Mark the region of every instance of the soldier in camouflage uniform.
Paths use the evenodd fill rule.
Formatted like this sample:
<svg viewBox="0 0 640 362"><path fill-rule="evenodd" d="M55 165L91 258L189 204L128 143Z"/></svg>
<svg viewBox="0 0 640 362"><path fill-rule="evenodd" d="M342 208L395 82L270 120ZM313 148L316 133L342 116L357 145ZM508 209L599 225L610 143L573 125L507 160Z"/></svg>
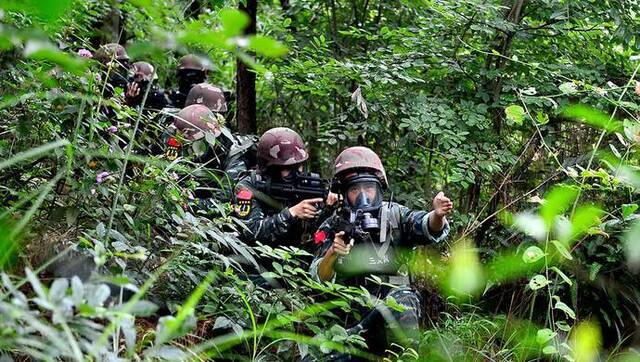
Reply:
<svg viewBox="0 0 640 362"><path fill-rule="evenodd" d="M227 201L231 199L231 192L237 180L256 164L255 156L255 138L251 136L240 136L232 134L223 124L224 120L220 114L216 114L203 105L193 104L182 109L174 118L170 133L166 135L166 147L165 156L171 161L180 156L184 157L195 164L198 170L194 175L205 181L205 187L196 190L196 197L203 199L213 197L222 197ZM221 176L218 171L224 171ZM224 191L221 195L220 191Z"/></svg>
<svg viewBox="0 0 640 362"><path fill-rule="evenodd" d="M175 108L184 108L186 99L189 92L194 85L205 82L208 72L210 68L207 64L206 60L199 57L193 54L189 54L180 58L177 71L177 77L178 89L171 91L169 97L172 103Z"/></svg>
<svg viewBox="0 0 640 362"><path fill-rule="evenodd" d="M296 203L292 201L283 203L257 190L256 180L272 180L280 182L291 182L295 174L303 172L308 156L305 146L300 136L294 131L288 128L281 127L268 130L261 136L258 142L258 168L239 182L236 188L236 213L243 221L248 230L243 230L243 237L247 243L258 241L274 246L283 245L302 247L306 235L311 235L325 216L327 208L320 210L320 205L324 203L328 208L335 203L335 194L329 194L327 201L321 198L309 199Z"/></svg>
<svg viewBox="0 0 640 362"><path fill-rule="evenodd" d="M163 89L159 88L156 82L158 77L154 67L149 62L139 61L132 64L129 75L130 81L127 86L127 90L125 94L125 102L132 107L137 107L141 105L147 88L151 84L143 110L148 111L158 111L169 106L169 100Z"/></svg>
<svg viewBox="0 0 640 362"><path fill-rule="evenodd" d="M384 168L378 156L371 150L365 147L352 147L343 151L336 159L332 189L340 194L341 202L335 213L321 225L313 238L320 247L311 267L311 275L319 281L338 280L341 284L364 287L376 298L393 297L396 302L407 308L402 312L378 306L348 332L363 334L370 348L380 347L382 353L392 335L404 335L399 341L417 346L420 336L418 327L422 311L422 302L419 294L411 288L406 271L402 273L401 250L409 251L414 246L442 242L450 232L446 216L451 212L453 205L441 192L434 199L432 212L415 211L394 202L383 202L383 191L387 189L388 183ZM371 281L373 275L393 287Z"/></svg>
<svg viewBox="0 0 640 362"><path fill-rule="evenodd" d="M95 53L95 59L102 64L105 70L105 74L108 74L107 83L103 95L106 98L113 97L115 88L120 88L124 90L127 88L127 76L128 78L130 64L129 57L124 47L115 43L109 43L101 46Z"/></svg>

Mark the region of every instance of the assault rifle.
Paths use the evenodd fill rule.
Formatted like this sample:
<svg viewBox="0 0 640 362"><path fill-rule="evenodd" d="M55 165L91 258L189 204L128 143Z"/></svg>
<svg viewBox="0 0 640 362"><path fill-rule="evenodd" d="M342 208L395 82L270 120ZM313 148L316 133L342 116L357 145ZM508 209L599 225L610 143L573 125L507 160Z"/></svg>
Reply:
<svg viewBox="0 0 640 362"><path fill-rule="evenodd" d="M342 217L333 218L331 225L331 228L337 232L341 231L345 231L344 239L347 244L353 239L356 244L371 239L371 232L379 228L377 220L373 219L369 213L364 213L360 210L350 217L353 220L348 220ZM375 221L376 226L372 225L372 221Z"/></svg>
<svg viewBox="0 0 640 362"><path fill-rule="evenodd" d="M293 182L289 183L277 182L270 180L256 180L255 185L258 190L276 200L281 201L297 203L305 199L320 198L325 201L329 193L330 183L328 180L321 178L318 174L312 173L296 173Z"/></svg>

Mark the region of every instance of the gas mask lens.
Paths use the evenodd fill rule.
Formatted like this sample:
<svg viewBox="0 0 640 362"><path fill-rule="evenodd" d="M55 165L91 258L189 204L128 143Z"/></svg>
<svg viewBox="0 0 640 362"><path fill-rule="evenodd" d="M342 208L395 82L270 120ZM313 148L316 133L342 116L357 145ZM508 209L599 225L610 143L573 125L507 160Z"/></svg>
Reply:
<svg viewBox="0 0 640 362"><path fill-rule="evenodd" d="M366 211L380 206L381 202L379 187L376 182L361 182L350 186L347 191L347 195L350 205L353 210L361 210Z"/></svg>

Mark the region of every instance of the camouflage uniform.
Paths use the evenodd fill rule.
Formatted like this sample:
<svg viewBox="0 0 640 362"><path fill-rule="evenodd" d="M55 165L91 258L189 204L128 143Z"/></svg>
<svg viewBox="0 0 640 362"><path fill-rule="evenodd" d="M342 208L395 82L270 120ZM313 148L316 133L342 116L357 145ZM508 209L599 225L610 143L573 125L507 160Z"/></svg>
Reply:
<svg viewBox="0 0 640 362"><path fill-rule="evenodd" d="M247 243L258 241L275 246L284 245L302 247L304 243L310 240L311 236L324 217L321 213L317 219L304 221L293 217L288 208L297 203L292 200L283 202L277 201L270 196L262 193L257 190L255 182L262 179L270 179L269 172L274 166L283 167L299 165L305 162L308 158L304 144L300 136L291 129L281 127L271 129L263 134L258 143L258 159L259 171L255 171L238 182L236 189L236 213L249 231L242 229L243 237Z"/></svg>
<svg viewBox="0 0 640 362"><path fill-rule="evenodd" d="M362 314L369 313L361 322L351 329L350 333L362 333L370 346L383 348L389 344L390 330L399 328L416 348L419 340L419 323L423 310L421 296L410 287L410 279L403 267L404 261L400 251L407 251L416 246L442 242L449 235L449 225L445 224L445 228L437 233L429 229L429 219L433 212L415 211L394 202L383 202L376 215L380 222L379 231L371 234L368 240L356 240L348 255L339 257L333 267L335 273L333 279L344 285L362 287L368 290L371 295L381 299L393 297L397 303L406 307L404 311L390 310L384 306L377 306L373 311L361 310ZM351 170L365 168L370 172L374 172L385 188L387 181L381 162L375 153L363 147L352 147L341 154L336 161L337 178ZM320 282L319 267L333 243L335 234L340 231L344 231L350 214L347 210L339 210L322 224L314 236L314 241L320 246L310 269L311 276ZM373 275L393 287L371 281ZM347 152L362 152L355 157L343 157ZM378 328L384 324L388 328Z"/></svg>
<svg viewBox="0 0 640 362"><path fill-rule="evenodd" d="M255 183L265 177L255 170L238 182L236 186L236 213L242 220L244 224L249 230L242 229L242 235L244 240L249 243L257 241L274 246L293 246L305 249L310 249L310 243L312 235L319 225L327 216L327 209L323 209L316 219L310 220L303 220L294 218L289 211L289 207L294 206L299 201L281 202L266 195L259 195Z"/></svg>

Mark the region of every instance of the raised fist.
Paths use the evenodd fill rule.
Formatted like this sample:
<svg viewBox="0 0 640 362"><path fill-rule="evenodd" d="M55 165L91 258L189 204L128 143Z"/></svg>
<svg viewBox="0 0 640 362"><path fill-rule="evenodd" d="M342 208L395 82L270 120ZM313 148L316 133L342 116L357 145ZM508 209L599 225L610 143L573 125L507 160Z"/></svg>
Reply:
<svg viewBox="0 0 640 362"><path fill-rule="evenodd" d="M433 208L436 216L442 217L446 216L450 214L453 208L453 204L449 198L445 196L443 192L439 192L433 199Z"/></svg>

